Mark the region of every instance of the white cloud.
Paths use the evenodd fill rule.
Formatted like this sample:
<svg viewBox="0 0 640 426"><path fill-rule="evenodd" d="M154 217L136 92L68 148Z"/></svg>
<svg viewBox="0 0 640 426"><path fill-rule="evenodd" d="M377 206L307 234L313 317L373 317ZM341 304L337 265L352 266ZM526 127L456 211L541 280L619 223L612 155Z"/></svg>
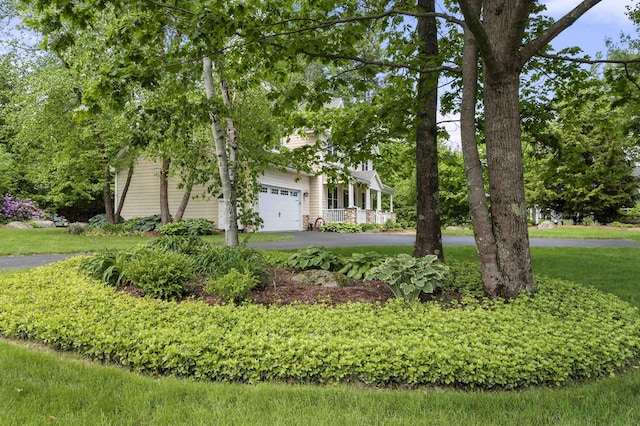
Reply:
<svg viewBox="0 0 640 426"><path fill-rule="evenodd" d="M635 0L603 0L580 18L579 22L582 21L603 24L610 24L622 27L632 26L631 22L626 15L627 10L627 6L633 6L638 2ZM548 0L543 2L547 7L547 14L557 19L561 17L581 2L578 0Z"/></svg>

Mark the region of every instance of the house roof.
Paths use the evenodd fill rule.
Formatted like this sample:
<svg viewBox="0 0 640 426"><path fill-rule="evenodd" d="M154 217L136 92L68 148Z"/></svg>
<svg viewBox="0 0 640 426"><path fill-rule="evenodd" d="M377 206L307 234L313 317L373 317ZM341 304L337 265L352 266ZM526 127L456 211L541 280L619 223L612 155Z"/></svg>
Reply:
<svg viewBox="0 0 640 426"><path fill-rule="evenodd" d="M351 173L352 177L359 181L368 185L369 187L375 180L384 194L391 194L395 191L390 186L383 184L377 172L372 170L366 171L356 170L352 170Z"/></svg>

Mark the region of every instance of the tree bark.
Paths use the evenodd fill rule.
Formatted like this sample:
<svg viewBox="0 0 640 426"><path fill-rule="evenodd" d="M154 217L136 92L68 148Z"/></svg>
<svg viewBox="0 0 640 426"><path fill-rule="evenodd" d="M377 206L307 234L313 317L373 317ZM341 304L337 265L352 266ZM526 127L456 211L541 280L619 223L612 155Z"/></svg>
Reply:
<svg viewBox="0 0 640 426"><path fill-rule="evenodd" d="M116 222L120 222L121 217L121 213L123 209L125 200L128 192L133 175L135 161L132 161L128 169L127 177L120 197L118 201L118 205L115 213L114 218Z"/></svg>
<svg viewBox="0 0 640 426"><path fill-rule="evenodd" d="M529 0L516 2L500 0L485 0L482 21L478 12L476 0L458 0L468 30L472 32L483 60L485 129L492 226L496 249L487 246L486 258L481 261L491 266L495 250L499 278L485 282L490 292L509 298L517 297L522 291L533 292L534 288L529 245L524 187L521 133L519 110L519 80L522 68L530 57L601 0L585 0L540 35L523 46L524 33L534 2ZM484 229L482 235L489 235Z"/></svg>
<svg viewBox="0 0 640 426"><path fill-rule="evenodd" d="M461 123L461 144L465 167L471 216L475 240L479 256L481 275L485 292L490 297L498 297L498 292L503 286L503 280L498 266L497 249L485 191L482 167L477 145L476 128L475 122L478 84L478 52L475 38L470 30L465 30L464 38L462 71L463 87L460 119ZM472 0L471 6L476 14L480 16L481 0Z"/></svg>
<svg viewBox="0 0 640 426"><path fill-rule="evenodd" d="M203 59L203 78L207 100L210 102L209 107L209 114L211 125L211 129L215 145L218 169L224 202L223 204L227 221L227 228L225 231L225 241L227 246L239 246L237 219L237 184L235 177L237 154L237 145L227 144L226 138L230 135L225 136L218 113L213 105L213 101L216 97L215 86L213 76L213 65L211 59L205 56ZM231 159L227 152L228 148L232 154ZM222 84L226 84L222 78Z"/></svg>
<svg viewBox="0 0 640 426"><path fill-rule="evenodd" d="M170 159L166 157L162 157L162 162L160 174L160 210L161 220L163 225L171 222L171 218L168 199L168 176L170 164Z"/></svg>
<svg viewBox="0 0 640 426"><path fill-rule="evenodd" d="M109 168L109 160L106 153L106 146L102 139L100 131L95 128L95 125L92 125L93 138L95 139L97 148L101 156L101 165L100 163L103 186L103 200L105 208L106 219L107 223L114 224L116 223L114 216L114 207L111 189L111 174Z"/></svg>
<svg viewBox="0 0 640 426"><path fill-rule="evenodd" d="M421 72L419 76L416 101L418 106L416 129L416 179L417 207L416 238L413 255L418 258L430 254L437 255L440 260L444 262L444 255L442 247L441 226L439 208L439 183L437 149L437 96L438 74L433 72L429 73ZM435 16L420 16L418 20L417 30L420 43L420 50L419 54L423 61L438 62L438 48L437 25ZM435 13L435 0L418 0L418 7L422 13Z"/></svg>
<svg viewBox="0 0 640 426"><path fill-rule="evenodd" d="M180 204L178 208L175 213L173 221L177 222L181 220L187 207L191 197L191 193L194 185L191 177L186 184L182 199Z"/></svg>

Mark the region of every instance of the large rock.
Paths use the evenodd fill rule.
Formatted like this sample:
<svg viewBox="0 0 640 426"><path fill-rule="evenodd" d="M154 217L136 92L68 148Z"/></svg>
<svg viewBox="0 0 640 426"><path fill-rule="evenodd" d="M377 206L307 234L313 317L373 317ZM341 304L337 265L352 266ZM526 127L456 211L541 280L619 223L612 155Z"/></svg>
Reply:
<svg viewBox="0 0 640 426"><path fill-rule="evenodd" d="M52 220L35 220L34 222L33 220L34 225L41 228L52 228L55 226Z"/></svg>
<svg viewBox="0 0 640 426"><path fill-rule="evenodd" d="M7 228L20 229L25 229L32 228L34 227L30 224L25 222L14 221L8 223L3 227Z"/></svg>
<svg viewBox="0 0 640 426"><path fill-rule="evenodd" d="M307 270L309 271L304 271L294 276L293 280L300 282L307 285L316 285L326 287L339 287L348 286L350 283L350 279L342 274L332 272L323 270Z"/></svg>
<svg viewBox="0 0 640 426"><path fill-rule="evenodd" d="M537 225L538 230L539 229L552 229L557 227L557 225L550 221L544 221Z"/></svg>
<svg viewBox="0 0 640 426"><path fill-rule="evenodd" d="M448 226L444 229L447 230L467 230L470 228L467 226Z"/></svg>

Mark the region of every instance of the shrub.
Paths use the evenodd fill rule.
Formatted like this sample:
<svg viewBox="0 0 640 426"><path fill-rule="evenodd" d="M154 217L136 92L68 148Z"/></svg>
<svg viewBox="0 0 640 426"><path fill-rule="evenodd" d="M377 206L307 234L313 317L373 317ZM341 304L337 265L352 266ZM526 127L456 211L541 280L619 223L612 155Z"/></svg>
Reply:
<svg viewBox="0 0 640 426"><path fill-rule="evenodd" d="M373 231L377 230L381 230L381 225L380 225L373 223L364 223L359 225L362 232Z"/></svg>
<svg viewBox="0 0 640 426"><path fill-rule="evenodd" d="M322 226L321 231L324 232L347 233L357 233L362 232L362 228L357 224L349 223L329 222Z"/></svg>
<svg viewBox="0 0 640 426"><path fill-rule="evenodd" d="M381 264L385 257L379 253L373 252L367 252L365 253L353 253L351 257L344 260L345 264L339 272L347 275L347 277L355 279L363 279L370 269Z"/></svg>
<svg viewBox="0 0 640 426"><path fill-rule="evenodd" d="M131 283L140 287L146 295L165 300L170 300L178 298L184 293L187 281L194 277L191 260L184 254L156 249L144 249L138 251L129 262L125 264L124 273Z"/></svg>
<svg viewBox="0 0 640 426"><path fill-rule="evenodd" d="M388 219L385 221L384 228L388 231L396 230L400 230L403 228L401 224L396 222L394 222L390 219Z"/></svg>
<svg viewBox="0 0 640 426"><path fill-rule="evenodd" d="M88 222L88 227L91 228L101 228L103 225L108 223L107 220L106 214L97 214L89 219ZM118 224L123 224L127 222L122 218L122 217L118 217Z"/></svg>
<svg viewBox="0 0 640 426"><path fill-rule="evenodd" d="M344 260L338 255L322 247L317 247L311 246L306 249L300 250L287 259L286 266L293 268L305 270L306 269L319 269L336 271L340 269L344 266Z"/></svg>
<svg viewBox="0 0 640 426"><path fill-rule="evenodd" d="M433 255L428 255L424 257L415 258L407 254L400 254L395 257L388 258L378 266L371 269L367 275L367 279L377 279L385 282L389 287L396 298L400 298L406 301L412 301L416 299L421 292L432 293L436 287L441 287L446 280L448 268L437 260L437 256Z"/></svg>
<svg viewBox="0 0 640 426"><path fill-rule="evenodd" d="M152 241L148 245L152 248L164 251L170 251L192 256L197 256L206 253L212 249L212 246L200 238L196 236L165 235Z"/></svg>
<svg viewBox="0 0 640 426"><path fill-rule="evenodd" d="M212 235L215 231L214 223L205 219L187 219L176 222L165 224L159 230L159 232L165 235L199 236L208 235Z"/></svg>
<svg viewBox="0 0 640 426"><path fill-rule="evenodd" d="M86 230L85 226L79 225L70 225L67 229L67 233L71 235L80 235L84 234Z"/></svg>
<svg viewBox="0 0 640 426"><path fill-rule="evenodd" d="M91 256L83 258L80 263L80 270L87 275L93 278L112 286L119 287L123 285L128 281L125 272L126 264L133 258L132 253L124 251L108 250L104 250Z"/></svg>
<svg viewBox="0 0 640 426"><path fill-rule="evenodd" d="M132 231L143 232L158 231L162 225L161 216L159 214L140 218L134 218L127 221Z"/></svg>
<svg viewBox="0 0 640 426"><path fill-rule="evenodd" d="M269 272L269 264L263 255L258 251L252 248L227 246L215 248L197 257L194 262L196 271L204 275L215 278L219 278L227 274L233 269L239 272L252 275L262 281L264 281Z"/></svg>
<svg viewBox="0 0 640 426"><path fill-rule="evenodd" d="M0 199L0 223L7 223L11 221L23 221L45 219L45 212L39 208L31 199L21 199L8 194Z"/></svg>
<svg viewBox="0 0 640 426"><path fill-rule="evenodd" d="M96 286L81 277L76 270L77 258L65 262L0 278L0 334L8 337L30 339L64 350L73 350L90 359L117 364L141 372L193 377L202 380L245 382L280 381L299 383L366 383L378 386L452 386L458 389L509 389L531 386L568 384L577 379L591 379L611 375L640 357L640 313L614 296L589 287L558 280L536 278L537 295L520 297L512 302L470 299L462 309L444 308L436 303L404 303L392 300L380 307L363 304L270 306L252 305L211 307L199 302L164 302L147 298L135 299L106 286Z"/></svg>
<svg viewBox="0 0 640 426"><path fill-rule="evenodd" d="M209 278L205 291L217 296L228 302L235 303L243 301L252 289L256 287L259 283L259 279L251 273L245 272L239 272L236 268L231 268L227 273L216 279Z"/></svg>

